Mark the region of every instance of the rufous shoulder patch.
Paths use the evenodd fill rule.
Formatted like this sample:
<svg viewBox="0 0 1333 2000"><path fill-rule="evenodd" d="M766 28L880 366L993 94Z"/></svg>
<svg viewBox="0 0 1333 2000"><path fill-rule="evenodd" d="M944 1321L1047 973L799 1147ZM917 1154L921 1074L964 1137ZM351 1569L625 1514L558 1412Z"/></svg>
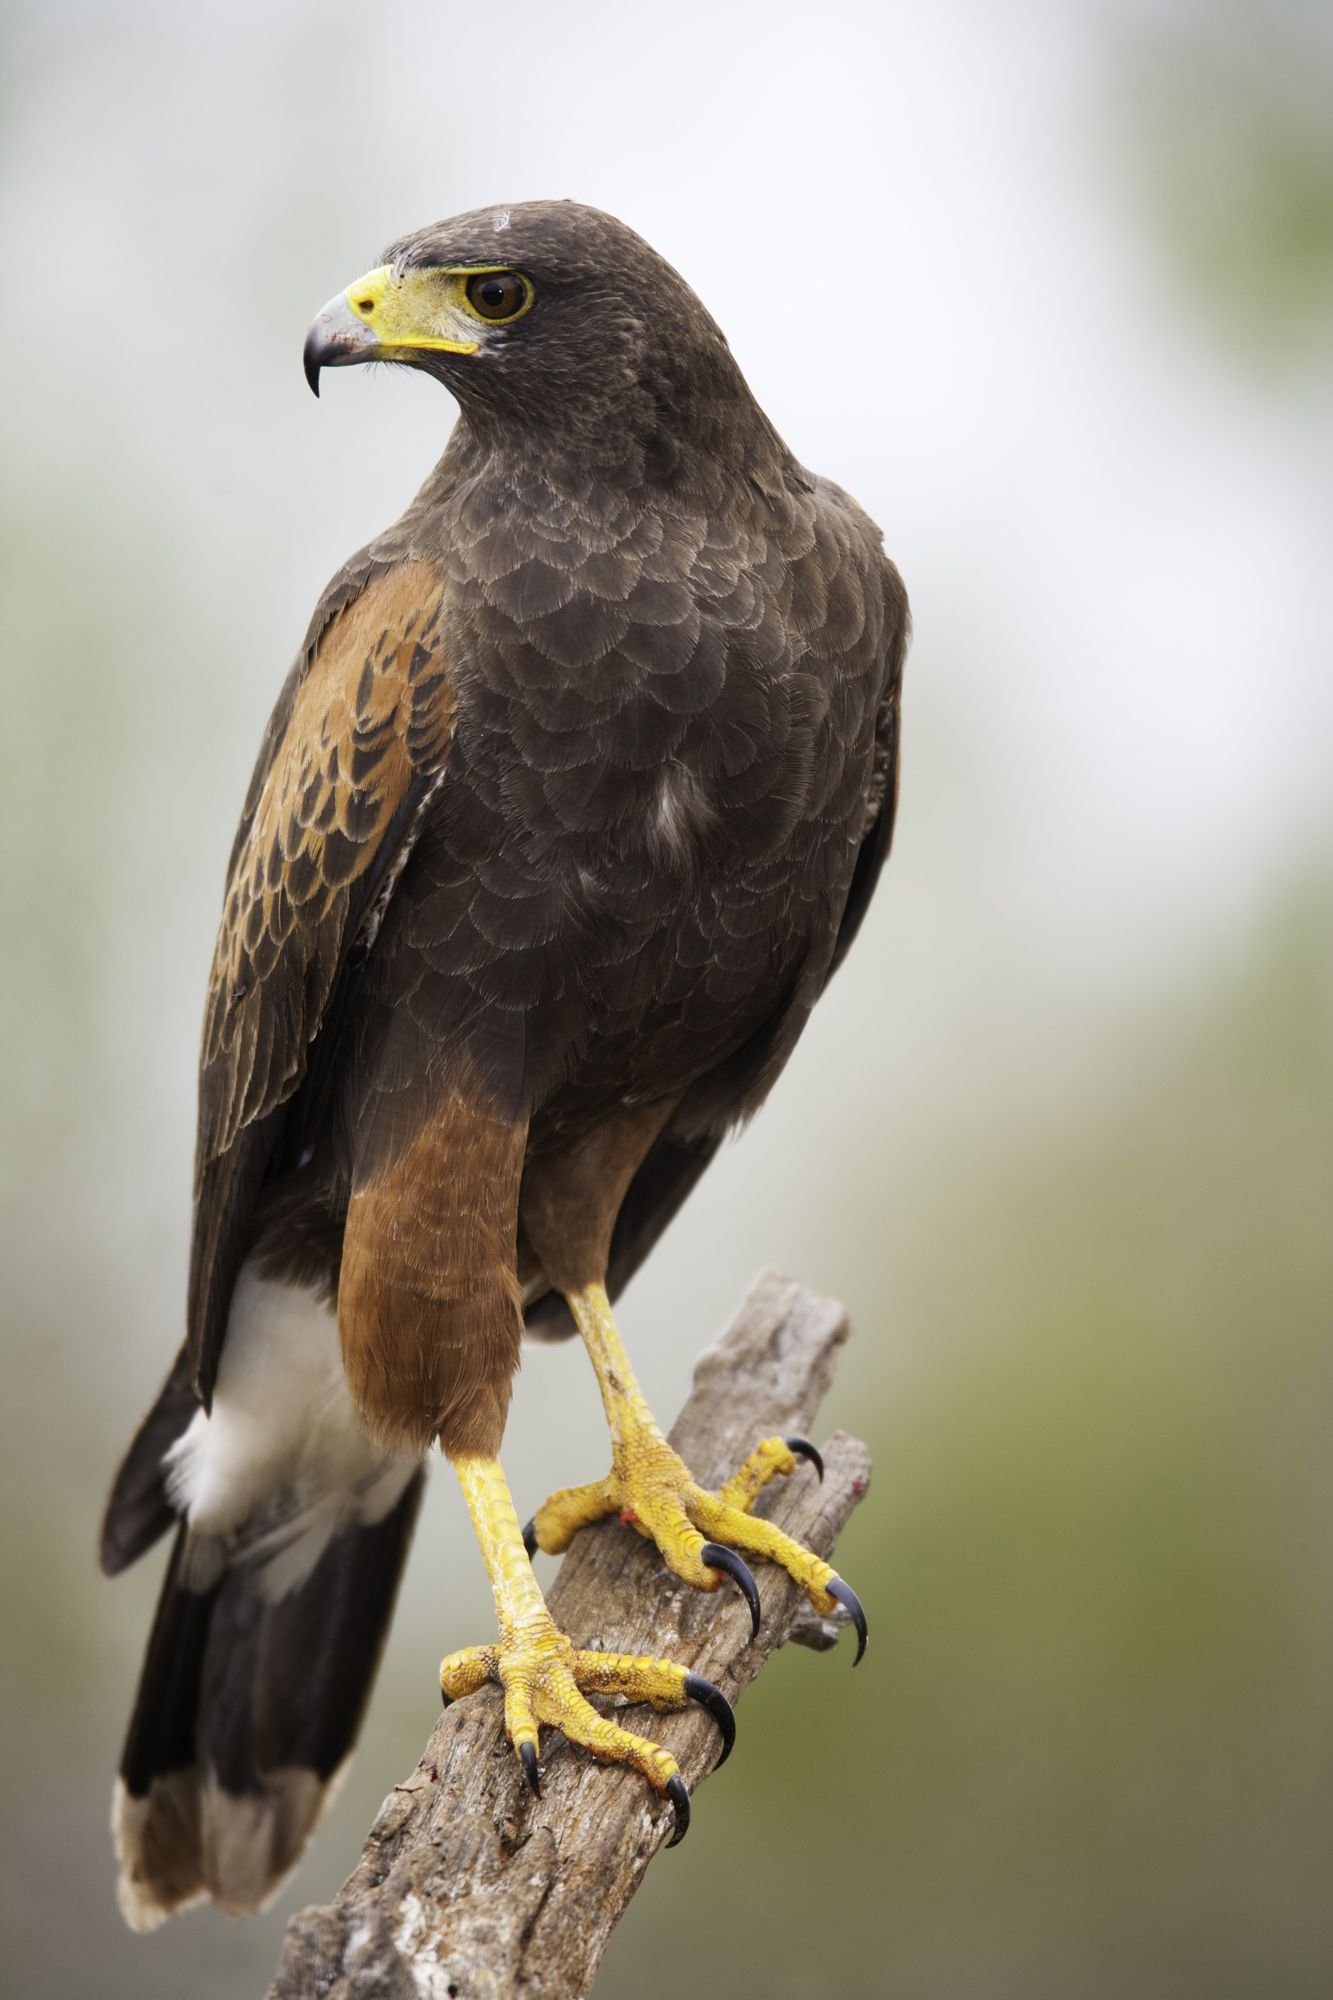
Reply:
<svg viewBox="0 0 1333 2000"><path fill-rule="evenodd" d="M332 619L317 644L271 766L248 833L230 875L211 976L202 1050L205 1067L233 1054L236 1069L218 1130L210 1134L210 1153L218 1153L272 1098L272 1070L299 1076L343 949L352 889L379 856L382 842L414 779L431 777L444 765L453 724L453 690L439 632L443 585L434 563L412 559L376 578ZM286 1019L265 1024L264 988L288 960L299 979L307 1016L294 1039ZM266 1077L258 1079L254 1059L267 1051ZM280 1029L296 1047L274 1047Z"/></svg>

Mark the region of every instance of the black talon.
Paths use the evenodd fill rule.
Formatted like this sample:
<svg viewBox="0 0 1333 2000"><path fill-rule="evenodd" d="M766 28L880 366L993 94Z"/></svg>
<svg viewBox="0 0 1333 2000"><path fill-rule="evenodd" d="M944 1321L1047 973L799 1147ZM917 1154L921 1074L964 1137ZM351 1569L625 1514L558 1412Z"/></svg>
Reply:
<svg viewBox="0 0 1333 2000"><path fill-rule="evenodd" d="M788 1448L800 1456L809 1460L815 1468L821 1485L824 1478L824 1466L821 1454L812 1442L802 1436L792 1436L784 1440Z"/></svg>
<svg viewBox="0 0 1333 2000"><path fill-rule="evenodd" d="M749 1605L752 1622L752 1637L757 1636L761 1621L761 1607L754 1579L748 1567L735 1552L713 1543L705 1543L700 1551L700 1559L707 1566L721 1570L734 1580L746 1598Z"/></svg>
<svg viewBox="0 0 1333 2000"><path fill-rule="evenodd" d="M719 1769L731 1753L736 1738L736 1726L732 1706L720 1689L698 1674L686 1673L683 1690L687 1698L705 1707L715 1721L723 1740L723 1749L713 1769Z"/></svg>
<svg viewBox="0 0 1333 2000"><path fill-rule="evenodd" d="M685 1786L679 1775L674 1775L667 1783L666 1792L673 1805L675 1817L675 1829L667 1847L674 1847L683 1840L690 1824L690 1798Z"/></svg>
<svg viewBox="0 0 1333 2000"><path fill-rule="evenodd" d="M523 1528L523 1542L530 1561L534 1558L539 1546L536 1533L535 1517Z"/></svg>
<svg viewBox="0 0 1333 2000"><path fill-rule="evenodd" d="M452 1704L453 1697L441 1689L439 1690L443 1707L446 1708Z"/></svg>
<svg viewBox="0 0 1333 2000"><path fill-rule="evenodd" d="M868 1631L865 1615L856 1594L841 1578L834 1577L824 1586L828 1593L844 1605L850 1615L858 1636L859 1642L854 1667L859 1664L866 1650Z"/></svg>
<svg viewBox="0 0 1333 2000"><path fill-rule="evenodd" d="M541 1799L541 1794L537 1750L531 1742L524 1742L520 1747L519 1753L529 1785L535 1797Z"/></svg>

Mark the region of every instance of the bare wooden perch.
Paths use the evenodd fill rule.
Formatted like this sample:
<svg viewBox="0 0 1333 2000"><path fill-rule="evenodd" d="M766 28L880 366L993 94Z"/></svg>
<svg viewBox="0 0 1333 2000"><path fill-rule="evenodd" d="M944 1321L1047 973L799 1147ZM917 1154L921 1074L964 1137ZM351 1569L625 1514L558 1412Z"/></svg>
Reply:
<svg viewBox="0 0 1333 2000"><path fill-rule="evenodd" d="M416 1772L384 1801L357 1868L331 1905L304 1909L291 1919L271 2000L506 2000L521 1992L531 2000L573 2000L588 1993L609 1936L673 1824L671 1809L630 1769L601 1767L553 1733L543 1757L543 1799L535 1801L504 1738L501 1691L490 1688L444 1711ZM578 1535L547 1601L576 1646L674 1658L718 1684L734 1703L776 1649L790 1639L822 1649L834 1644L841 1622L817 1618L797 1585L770 1564L755 1566L764 1622L752 1641L747 1606L730 1587L704 1596L668 1573L654 1545L611 1520ZM772 1271L757 1277L733 1322L697 1363L691 1394L670 1438L703 1485L720 1485L762 1437L807 1428L832 1380L836 1354L848 1331L844 1309ZM869 1455L863 1443L839 1431L823 1446L825 1482L808 1465L767 1487L758 1509L827 1559L869 1480ZM718 1732L706 1713L695 1709L632 1723L669 1747L693 1793L717 1759Z"/></svg>

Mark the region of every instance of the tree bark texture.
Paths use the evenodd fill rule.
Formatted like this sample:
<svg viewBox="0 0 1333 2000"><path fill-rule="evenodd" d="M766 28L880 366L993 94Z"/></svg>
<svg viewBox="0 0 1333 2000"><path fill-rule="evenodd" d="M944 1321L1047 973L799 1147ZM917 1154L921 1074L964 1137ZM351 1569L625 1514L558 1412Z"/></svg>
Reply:
<svg viewBox="0 0 1333 2000"><path fill-rule="evenodd" d="M270 2000L570 2000L588 1994L611 1932L673 1826L672 1810L633 1769L600 1766L554 1731L543 1741L543 1798L534 1799L504 1735L502 1692L489 1688L444 1710L416 1771L388 1796L371 1830L359 1865L332 1903L293 1915ZM578 1534L547 1598L552 1614L577 1647L668 1657L713 1680L734 1703L777 1648L791 1639L821 1649L834 1645L845 1616L821 1620L786 1573L766 1563L754 1565L764 1619L752 1641L748 1608L729 1582L714 1594L699 1593L670 1574L653 1544L612 1518ZM807 1430L832 1380L837 1353L849 1330L843 1309L770 1270L756 1278L732 1323L696 1365L691 1393L670 1438L701 1485L720 1486L763 1437ZM839 1431L823 1447L825 1481L807 1464L768 1485L756 1508L826 1559L871 1476L863 1443ZM701 1709L662 1716L642 1707L625 1713L626 1725L663 1743L677 1760L691 1795L713 1767L719 1749L717 1727Z"/></svg>

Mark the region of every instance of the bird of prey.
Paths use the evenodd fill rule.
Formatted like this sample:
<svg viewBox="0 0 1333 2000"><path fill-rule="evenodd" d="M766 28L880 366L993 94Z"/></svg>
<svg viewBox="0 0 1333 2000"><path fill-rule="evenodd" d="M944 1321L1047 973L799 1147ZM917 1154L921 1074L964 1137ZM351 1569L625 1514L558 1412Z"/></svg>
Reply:
<svg viewBox="0 0 1333 2000"><path fill-rule="evenodd" d="M862 920L890 844L907 600L875 525L843 490L801 467L756 403L718 326L676 271L614 217L568 201L474 211L406 237L316 317L305 343L306 372L383 360L433 375L460 407L443 457L401 519L350 559L324 591L266 729L230 858L202 1037L186 1342L116 1478L103 1529L102 1567L119 1572L170 1529L175 1535L115 1790L121 1909L140 1929L207 1895L236 1915L261 1907L296 1863L354 1747L435 1443L456 1469L495 1592L499 1637L443 1661L445 1700L500 1683L508 1735L536 1789L541 1726L639 1770L688 1824L689 1796L669 1754L608 1720L586 1697L615 1694L665 1710L705 1702L731 1743L726 1699L677 1664L575 1651L548 1614L529 1559L611 1512L655 1541L672 1572L705 1591L732 1577L759 1608L745 1554L783 1565L825 1615L841 1600L866 1638L861 1606L832 1568L750 1511L762 1486L814 1448L767 1438L718 1494L695 1485L638 1391L610 1306L709 1164L723 1136L762 1104ZM498 1456L523 1331L582 1335L602 1392L612 1452L606 1479L552 1496L521 1533ZM852 336L841 282L814 292L826 351Z"/></svg>

